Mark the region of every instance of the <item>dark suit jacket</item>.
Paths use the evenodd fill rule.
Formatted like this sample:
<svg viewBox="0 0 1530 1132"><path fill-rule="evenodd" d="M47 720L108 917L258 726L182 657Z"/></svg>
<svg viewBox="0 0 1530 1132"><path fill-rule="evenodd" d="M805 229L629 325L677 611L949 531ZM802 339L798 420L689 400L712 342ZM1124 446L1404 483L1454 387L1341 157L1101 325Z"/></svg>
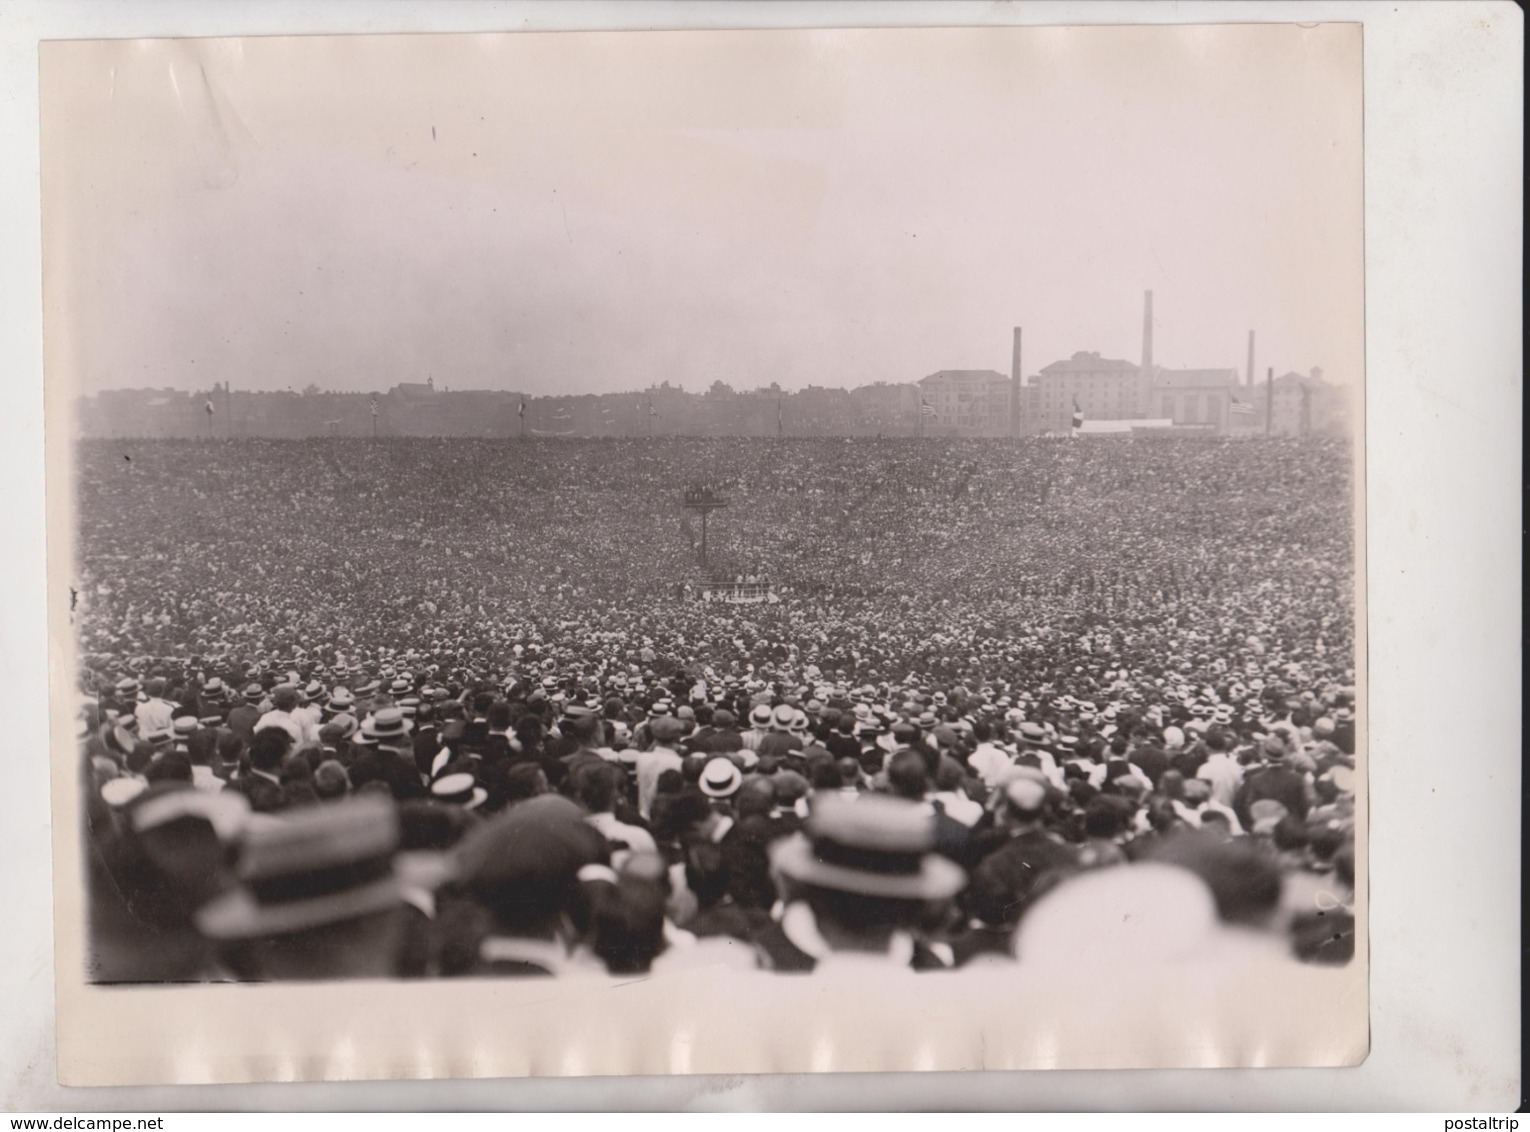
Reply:
<svg viewBox="0 0 1530 1132"><path fill-rule="evenodd" d="M449 743L452 747L454 755L475 754L482 754L489 738L489 730L487 720L470 720L464 724L460 733L454 736L455 742Z"/></svg>
<svg viewBox="0 0 1530 1132"><path fill-rule="evenodd" d="M413 736L412 742L415 764L420 774L428 775L435 756L443 745L438 730L434 724L421 727Z"/></svg>
<svg viewBox="0 0 1530 1132"><path fill-rule="evenodd" d="M253 706L242 703L230 710L227 719L227 724L230 730L237 734L247 743L252 739L254 725L259 718L259 711Z"/></svg>
<svg viewBox="0 0 1530 1132"><path fill-rule="evenodd" d="M1251 827L1250 808L1255 801L1268 799L1280 802L1291 815L1300 820L1305 820L1309 806L1303 778L1295 772L1280 766L1270 766L1249 773L1235 796L1233 809L1246 830Z"/></svg>
<svg viewBox="0 0 1530 1132"><path fill-rule="evenodd" d="M836 760L848 757L859 761L861 750L861 744L851 735L847 735L841 732L835 732L830 734L824 742L824 746Z"/></svg>
<svg viewBox="0 0 1530 1132"><path fill-rule="evenodd" d="M275 813L285 808L286 801L282 785L255 772L252 772L226 784L225 789L241 793L249 803L252 811L260 813Z"/></svg>
<svg viewBox="0 0 1530 1132"><path fill-rule="evenodd" d="M378 780L388 785L396 800L400 801L428 796L428 792L412 759L390 749L382 748L367 751L357 757L348 771L353 787L358 787L369 781Z"/></svg>

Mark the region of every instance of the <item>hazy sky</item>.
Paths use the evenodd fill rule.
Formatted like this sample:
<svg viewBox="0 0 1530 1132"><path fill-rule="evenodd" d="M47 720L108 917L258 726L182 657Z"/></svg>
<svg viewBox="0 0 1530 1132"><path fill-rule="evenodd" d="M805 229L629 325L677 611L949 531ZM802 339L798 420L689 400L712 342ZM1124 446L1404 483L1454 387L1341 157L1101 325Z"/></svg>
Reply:
<svg viewBox="0 0 1530 1132"><path fill-rule="evenodd" d="M1258 372L1323 367L1332 380L1362 379L1360 34L1357 25L1229 27L566 34L159 41L47 44L43 54L44 228L51 376L89 390L125 386L376 389L433 376L438 386L580 393L639 388L664 379L696 390L719 378L741 388L911 381L941 368L1009 368L1011 327L1024 326L1026 373L1079 349L1139 360L1144 289L1155 291L1155 362L1170 366L1244 367L1248 329L1259 331Z"/></svg>

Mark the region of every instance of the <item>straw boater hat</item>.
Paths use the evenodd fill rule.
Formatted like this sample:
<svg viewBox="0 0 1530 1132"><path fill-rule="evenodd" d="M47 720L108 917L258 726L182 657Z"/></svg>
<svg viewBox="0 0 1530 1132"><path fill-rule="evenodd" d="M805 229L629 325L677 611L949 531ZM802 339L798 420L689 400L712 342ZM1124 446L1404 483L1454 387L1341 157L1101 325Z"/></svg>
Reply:
<svg viewBox="0 0 1530 1132"><path fill-rule="evenodd" d="M337 715L351 712L355 705L355 699L349 690L342 686L337 686L329 696L322 709L326 715Z"/></svg>
<svg viewBox="0 0 1530 1132"><path fill-rule="evenodd" d="M460 772L445 775L437 779L431 786L431 796L436 801L458 805L469 810L476 809L487 799L487 791L477 785L472 773Z"/></svg>
<svg viewBox="0 0 1530 1132"><path fill-rule="evenodd" d="M176 784L163 783L138 792L129 810L129 824L137 834L170 828L183 821L204 821L224 845L233 845L247 825L250 805L243 794L228 790L212 793Z"/></svg>
<svg viewBox="0 0 1530 1132"><path fill-rule="evenodd" d="M742 775L738 767L728 758L720 756L710 759L704 766L699 783L699 787L702 793L712 798L727 798L736 793L742 783Z"/></svg>
<svg viewBox="0 0 1530 1132"><path fill-rule="evenodd" d="M208 939L227 940L287 934L349 920L399 906L410 862L398 859L399 823L393 804L385 798L363 797L297 810L275 822L249 826L239 864L240 886L207 904L196 915L197 926Z"/></svg>
<svg viewBox="0 0 1530 1132"><path fill-rule="evenodd" d="M114 750L123 755L130 753L139 740L138 723L135 715L129 711L112 716L101 728L101 735L103 742L109 750Z"/></svg>
<svg viewBox="0 0 1530 1132"><path fill-rule="evenodd" d="M399 708L385 708L368 717L362 724L359 735L359 741L368 744L373 744L404 739L410 732L413 726Z"/></svg>
<svg viewBox="0 0 1530 1132"><path fill-rule="evenodd" d="M935 819L931 813L910 801L869 793L853 801L838 795L822 796L813 802L803 832L778 841L769 850L773 868L790 879L811 886L864 895L909 900L936 900L954 896L966 883L966 874L956 863L934 853Z"/></svg>
<svg viewBox="0 0 1530 1132"><path fill-rule="evenodd" d="M173 735L178 744L183 744L202 728L201 722L194 716L185 715L174 718L172 725Z"/></svg>
<svg viewBox="0 0 1530 1132"><path fill-rule="evenodd" d="M106 781L100 788L100 797L113 809L122 809L144 792L148 787L147 782L141 778L126 776L120 776Z"/></svg>

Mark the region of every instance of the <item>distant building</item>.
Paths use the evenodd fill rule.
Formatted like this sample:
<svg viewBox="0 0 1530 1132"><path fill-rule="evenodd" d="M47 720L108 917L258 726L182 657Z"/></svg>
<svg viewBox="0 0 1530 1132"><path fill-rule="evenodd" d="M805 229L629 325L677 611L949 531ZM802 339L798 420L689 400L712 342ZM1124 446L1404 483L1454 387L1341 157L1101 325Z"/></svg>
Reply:
<svg viewBox="0 0 1530 1132"><path fill-rule="evenodd" d="M1019 386L1019 402L1017 412L1018 430L1020 435L1037 435L1044 430L1041 424L1041 387L1037 378L1033 376L1029 383Z"/></svg>
<svg viewBox="0 0 1530 1132"><path fill-rule="evenodd" d="M1241 388L1237 369L1168 369L1157 366L1151 382L1149 401L1144 414L1171 421L1176 426L1197 428L1219 433L1232 431L1237 416L1252 421L1251 414L1234 412L1238 407L1249 405L1249 395Z"/></svg>
<svg viewBox="0 0 1530 1132"><path fill-rule="evenodd" d="M851 410L853 422L852 434L912 435L917 428L920 387L912 383L890 383L880 381L872 384L856 387L850 391Z"/></svg>
<svg viewBox="0 0 1530 1132"><path fill-rule="evenodd" d="M1264 425L1257 404L1261 392L1241 385L1236 368L1170 369L1153 363L1153 298L1151 290L1144 293L1142 354L1140 364L1083 351L1046 366L1022 387L1019 413L1021 434L1069 433L1076 414L1081 416L1089 434L1108 435L1157 431L1228 433L1251 430ZM1116 426L1093 427L1101 422L1114 422ZM1119 422L1134 422L1130 428Z"/></svg>
<svg viewBox="0 0 1530 1132"><path fill-rule="evenodd" d="M425 383L398 383L381 399L379 419L383 430L389 435L418 436L432 436L441 434L446 423L443 401L434 388L433 378L428 378Z"/></svg>
<svg viewBox="0 0 1530 1132"><path fill-rule="evenodd" d="M1082 412L1086 420L1126 420L1146 417L1146 399L1141 367L1123 359L1104 358L1097 352L1079 351L1068 359L1051 363L1030 379L1022 395L1021 412L1021 429L1023 433L1065 432L1070 429L1075 408Z"/></svg>
<svg viewBox="0 0 1530 1132"><path fill-rule="evenodd" d="M941 370L924 378L918 383L923 403L935 411L929 423L938 429L980 433L984 435L1006 435L1009 431L1011 395L1011 379L1007 376L994 370Z"/></svg>
<svg viewBox="0 0 1530 1132"><path fill-rule="evenodd" d="M432 376L424 383L410 383L402 382L396 385L390 392L390 396L396 397L405 402L430 401L437 397Z"/></svg>
<svg viewBox="0 0 1530 1132"><path fill-rule="evenodd" d="M1320 434L1331 435L1347 431L1350 426L1350 409L1347 390L1325 381L1321 368L1314 367L1305 375L1291 371L1275 379L1273 389L1267 390L1263 385L1252 390L1262 416L1267 402L1270 419L1269 431L1274 435L1297 436Z"/></svg>

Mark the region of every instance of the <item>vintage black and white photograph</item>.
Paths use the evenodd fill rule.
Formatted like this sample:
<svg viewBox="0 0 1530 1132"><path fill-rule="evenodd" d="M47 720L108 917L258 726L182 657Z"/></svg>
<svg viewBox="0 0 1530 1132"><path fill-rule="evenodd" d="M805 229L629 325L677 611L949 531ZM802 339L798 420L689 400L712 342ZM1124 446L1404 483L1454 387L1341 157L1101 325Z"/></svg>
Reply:
<svg viewBox="0 0 1530 1132"><path fill-rule="evenodd" d="M49 445L68 473L66 538L48 548L68 631L53 676L71 728L55 738L56 828L79 852L55 883L78 907L78 978L125 994L365 981L383 996L567 984L735 987L748 1002L858 984L1024 1003L1023 986L1152 989L1158 977L1354 975L1360 995L1342 1004L1364 1050L1363 326L1360 37L1354 25L378 36L47 43L42 60Z"/></svg>

